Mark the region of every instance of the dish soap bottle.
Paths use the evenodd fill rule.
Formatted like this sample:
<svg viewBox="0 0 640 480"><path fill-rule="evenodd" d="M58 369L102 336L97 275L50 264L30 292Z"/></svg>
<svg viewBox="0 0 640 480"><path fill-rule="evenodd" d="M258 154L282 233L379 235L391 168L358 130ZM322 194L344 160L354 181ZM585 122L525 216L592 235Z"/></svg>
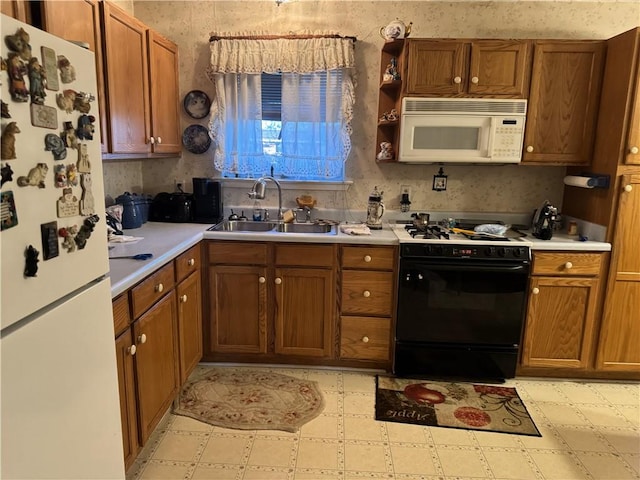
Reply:
<svg viewBox="0 0 640 480"><path fill-rule="evenodd" d="M253 221L261 221L262 219L262 212L261 208L260 201L256 199L253 206L253 213L252 215Z"/></svg>

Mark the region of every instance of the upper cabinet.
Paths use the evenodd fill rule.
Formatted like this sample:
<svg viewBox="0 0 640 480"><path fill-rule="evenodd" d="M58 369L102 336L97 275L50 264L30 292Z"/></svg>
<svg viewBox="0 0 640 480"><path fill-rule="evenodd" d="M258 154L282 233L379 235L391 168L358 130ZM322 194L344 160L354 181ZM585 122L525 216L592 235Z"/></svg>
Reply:
<svg viewBox="0 0 640 480"><path fill-rule="evenodd" d="M391 162L396 161L399 132L403 78L405 70L404 39L386 41L382 48L380 67L380 77L378 112L377 135L376 142L379 149L383 141L391 144L391 152L385 155L384 153L377 156L377 162ZM396 66L395 77L389 71L394 62ZM395 109L395 115L391 112Z"/></svg>
<svg viewBox="0 0 640 480"><path fill-rule="evenodd" d="M597 41L536 41L535 44L525 137L522 163L561 165L587 165L591 163L604 63L605 42Z"/></svg>
<svg viewBox="0 0 640 480"><path fill-rule="evenodd" d="M491 96L515 98L526 98L529 84L530 52L530 42L526 40L465 40L418 39L409 41L408 54L407 84L406 93L412 95L463 96Z"/></svg>
<svg viewBox="0 0 640 480"><path fill-rule="evenodd" d="M179 140L177 46L112 4L104 2L103 12L105 65L107 73L107 100L109 116L110 133L108 153L120 156L131 154L179 154L181 149Z"/></svg>
<svg viewBox="0 0 640 480"><path fill-rule="evenodd" d="M0 12L15 19L26 23L30 23L31 19L28 2L25 0L2 0L0 3L1 8Z"/></svg>

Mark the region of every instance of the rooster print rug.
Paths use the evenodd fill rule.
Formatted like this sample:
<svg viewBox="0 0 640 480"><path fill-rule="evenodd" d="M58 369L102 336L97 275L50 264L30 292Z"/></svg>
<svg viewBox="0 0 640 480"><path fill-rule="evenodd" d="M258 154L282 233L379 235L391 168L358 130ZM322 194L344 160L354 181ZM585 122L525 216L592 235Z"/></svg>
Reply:
<svg viewBox="0 0 640 480"><path fill-rule="evenodd" d="M376 393L375 416L376 420L429 426L479 430L533 436L541 436L515 388L496 385L485 385L456 382L438 382L427 380L417 380L380 376L376 377Z"/></svg>

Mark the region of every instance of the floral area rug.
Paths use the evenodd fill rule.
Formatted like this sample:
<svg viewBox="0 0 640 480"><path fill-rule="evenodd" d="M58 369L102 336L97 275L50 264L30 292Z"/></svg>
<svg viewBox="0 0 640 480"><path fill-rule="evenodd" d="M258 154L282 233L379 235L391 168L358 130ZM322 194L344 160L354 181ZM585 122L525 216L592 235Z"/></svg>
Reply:
<svg viewBox="0 0 640 480"><path fill-rule="evenodd" d="M324 407L324 400L317 383L267 371L235 368L214 367L196 371L185 384L181 390L177 407L173 413L190 417L217 426L234 429L255 430L268 429L296 432L302 425L320 415Z"/></svg>
<svg viewBox="0 0 640 480"><path fill-rule="evenodd" d="M515 388L499 386L452 382L437 382L425 380L416 380L377 376L375 415L376 420L414 424L428 426L480 430L534 436L541 436Z"/></svg>

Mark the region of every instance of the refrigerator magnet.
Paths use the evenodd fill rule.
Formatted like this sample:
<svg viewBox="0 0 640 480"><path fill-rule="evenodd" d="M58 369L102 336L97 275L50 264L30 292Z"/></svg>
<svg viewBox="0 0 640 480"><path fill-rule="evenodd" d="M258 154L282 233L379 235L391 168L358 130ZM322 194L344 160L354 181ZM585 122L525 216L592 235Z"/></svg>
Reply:
<svg viewBox="0 0 640 480"><path fill-rule="evenodd" d="M13 171L8 163L7 163L2 166L1 171L1 182L0 186L7 182L12 181L13 179Z"/></svg>
<svg viewBox="0 0 640 480"><path fill-rule="evenodd" d="M78 148L78 141L72 121L64 121L63 124L63 130L60 135L64 142L66 147L76 149Z"/></svg>
<svg viewBox="0 0 640 480"><path fill-rule="evenodd" d="M0 158L3 160L7 160L16 159L16 153L15 144L16 140L15 135L21 132L16 122L10 122L5 127L0 138Z"/></svg>
<svg viewBox="0 0 640 480"><path fill-rule="evenodd" d="M5 35L5 42L7 46L10 50L19 54L20 58L28 62L32 56L32 50L30 44L29 45L30 38L29 34L20 26L14 35Z"/></svg>
<svg viewBox="0 0 640 480"><path fill-rule="evenodd" d="M78 173L76 165L73 163L67 165L66 170L67 182L67 186L71 187L76 186L78 186Z"/></svg>
<svg viewBox="0 0 640 480"><path fill-rule="evenodd" d="M90 102L95 101L96 97L92 94L83 92L78 92L74 100L74 109L81 113L86 114L90 112L91 106Z"/></svg>
<svg viewBox="0 0 640 480"><path fill-rule="evenodd" d="M79 147L78 152L77 171L83 173L91 173L91 164L88 153L88 149L86 144L80 144Z"/></svg>
<svg viewBox="0 0 640 480"><path fill-rule="evenodd" d="M57 60L56 55L54 50L45 46L41 46L42 61L47 81L46 82L45 86L48 90L55 91L59 91L59 85L57 65Z"/></svg>
<svg viewBox="0 0 640 480"><path fill-rule="evenodd" d="M74 196L71 188L63 188L63 194L57 201L57 214L58 218L72 217L79 215L79 202L78 197Z"/></svg>
<svg viewBox="0 0 640 480"><path fill-rule="evenodd" d="M56 164L54 167L54 171L55 187L59 188L63 188L67 187L67 174L66 172L67 168L65 164Z"/></svg>
<svg viewBox="0 0 640 480"><path fill-rule="evenodd" d="M44 139L45 145L45 151L51 151L55 160L62 160L66 158L67 154L66 147L64 142L60 136L56 134L47 134Z"/></svg>
<svg viewBox="0 0 640 480"><path fill-rule="evenodd" d="M83 224L80 228L80 230L74 239L78 249L84 249L86 243L94 229L96 224L99 220L99 216L94 214L84 219Z"/></svg>
<svg viewBox="0 0 640 480"><path fill-rule="evenodd" d="M29 93L23 76L27 73L27 69L24 63L20 58L19 54L10 51L7 58L7 69L9 74L10 82L9 88L12 100L16 102L28 102L29 98Z"/></svg>
<svg viewBox="0 0 640 480"><path fill-rule="evenodd" d="M57 234L57 222L53 221L54 222L48 222L40 225L41 229L42 248L43 254L43 259L46 260L57 257L59 254L59 250Z"/></svg>
<svg viewBox="0 0 640 480"><path fill-rule="evenodd" d="M39 261L38 257L40 252L31 245L29 245L25 252L25 264L24 277L33 277L37 276L38 265L37 265Z"/></svg>
<svg viewBox="0 0 640 480"><path fill-rule="evenodd" d="M0 100L1 110L1 118L11 118L11 116L9 112L9 105L3 101Z"/></svg>
<svg viewBox="0 0 640 480"><path fill-rule="evenodd" d="M73 253L76 249L76 245L74 239L78 232L78 225L73 225L69 227L63 227L58 230L58 235L63 238L62 247L66 249L67 253Z"/></svg>
<svg viewBox="0 0 640 480"><path fill-rule="evenodd" d="M28 65L29 89L31 98L31 102L40 105L44 105L46 94L45 89L45 85L47 81L45 72L37 57L33 56L28 61Z"/></svg>
<svg viewBox="0 0 640 480"><path fill-rule="evenodd" d="M78 126L76 132L77 137L81 140L92 140L95 129L94 123L96 119L95 116L83 114L78 119Z"/></svg>
<svg viewBox="0 0 640 480"><path fill-rule="evenodd" d="M58 125L57 110L53 107L32 103L31 106L31 122L33 126L52 129L56 129Z"/></svg>
<svg viewBox="0 0 640 480"><path fill-rule="evenodd" d="M62 92L56 95L56 103L60 109L64 110L67 113L72 113L74 106L74 101L77 94L76 90L67 89Z"/></svg>
<svg viewBox="0 0 640 480"><path fill-rule="evenodd" d="M29 186L36 186L39 188L45 188L45 179L48 171L48 167L46 163L39 163L30 170L27 176L19 176L17 180L17 184L22 187Z"/></svg>
<svg viewBox="0 0 640 480"><path fill-rule="evenodd" d="M1 230L5 230L15 226L18 224L18 220L13 192L12 191L0 192L0 224Z"/></svg>
<svg viewBox="0 0 640 480"><path fill-rule="evenodd" d="M76 78L76 73L75 68L67 58L63 55L57 55L57 65L60 72L60 77L63 84L67 84L73 82Z"/></svg>
<svg viewBox="0 0 640 480"><path fill-rule="evenodd" d="M81 215L91 215L95 213L95 202L94 197L92 191L92 179L90 173L85 173L81 175L80 183L81 183L82 192L80 204L80 211Z"/></svg>

